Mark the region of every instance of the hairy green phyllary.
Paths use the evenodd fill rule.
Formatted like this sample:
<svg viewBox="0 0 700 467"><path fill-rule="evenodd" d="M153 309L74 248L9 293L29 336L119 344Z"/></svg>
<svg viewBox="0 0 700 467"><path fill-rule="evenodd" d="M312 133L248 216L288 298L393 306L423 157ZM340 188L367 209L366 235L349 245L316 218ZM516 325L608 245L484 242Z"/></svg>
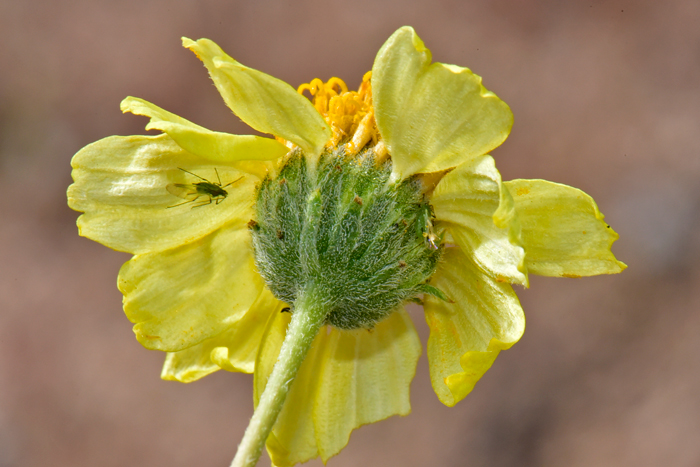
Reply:
<svg viewBox="0 0 700 467"><path fill-rule="evenodd" d="M341 329L370 328L386 317L403 302L424 293L443 295L426 283L436 268L443 248L432 241L431 207L423 193L422 184L415 177L390 184L391 162L387 161L377 167L372 149L367 149L351 163L347 164L345 150L323 152L317 167L310 169L301 150L292 152L276 178L265 178L257 192L256 217L251 226L257 268L276 298L292 305L309 284L320 290L329 310L327 322Z"/></svg>

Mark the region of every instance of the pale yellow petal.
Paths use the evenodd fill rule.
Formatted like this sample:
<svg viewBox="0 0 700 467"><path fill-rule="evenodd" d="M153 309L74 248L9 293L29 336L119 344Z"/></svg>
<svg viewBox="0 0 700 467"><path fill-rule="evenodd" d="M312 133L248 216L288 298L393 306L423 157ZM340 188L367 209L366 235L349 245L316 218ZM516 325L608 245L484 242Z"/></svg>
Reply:
<svg viewBox="0 0 700 467"><path fill-rule="evenodd" d="M483 154L460 165L442 178L432 194L430 201L440 226L445 226L451 234L453 240L484 270L501 281L528 285L525 263L525 252L521 245L520 231L511 196L502 184L500 175L491 156Z"/></svg>
<svg viewBox="0 0 700 467"><path fill-rule="evenodd" d="M474 266L464 252L457 248L446 248L442 262L430 283L451 297L453 304L426 295L424 308L431 333L428 342L428 356L433 387L441 402L452 407L470 392L475 384L490 367L500 350L508 348L520 339L525 327L524 315L516 295L509 284L497 282Z"/></svg>
<svg viewBox="0 0 700 467"><path fill-rule="evenodd" d="M274 139L250 135L236 135L208 130L174 114L166 111L142 99L132 97L128 97L121 102L121 111L149 117L151 121L146 125L147 130L159 130L168 134L177 144L190 153L207 159L213 162L222 162L226 163L245 160L274 160L286 154L290 150Z"/></svg>
<svg viewBox="0 0 700 467"><path fill-rule="evenodd" d="M161 375L162 379L184 382L192 382L220 369L237 372L253 373L255 360L266 324L272 314L280 311L283 304L276 299L267 288L264 288L256 301L246 313L236 322L223 332L196 345L177 352L168 352Z"/></svg>
<svg viewBox="0 0 700 467"><path fill-rule="evenodd" d="M502 143L509 134L512 124L512 114L508 106L494 94L483 87L479 77L466 68L438 63L431 64L431 54L411 27L403 27L394 33L378 52L372 71L373 102L377 126L392 158L395 179L403 179L415 173L439 171L456 166L475 157L485 154Z"/></svg>
<svg viewBox="0 0 700 467"><path fill-rule="evenodd" d="M139 255L124 264L119 274L118 286L124 295L124 309L127 316L135 325L134 331L138 340L147 348L174 352L193 346L224 331L232 324L238 321L257 299L263 286L261 276L255 271L250 235L245 224L232 223L201 239L166 251Z"/></svg>
<svg viewBox="0 0 700 467"><path fill-rule="evenodd" d="M309 100L297 93L295 89L283 81L256 70L246 67L229 56L217 45L208 39L192 40L183 37L183 46L191 50L202 60L222 97L231 110L246 123L258 131L283 138L296 144L309 154L318 156L331 135L330 128Z"/></svg>
<svg viewBox="0 0 700 467"><path fill-rule="evenodd" d="M604 217L591 197L582 191L569 186L542 180L514 180L505 183L514 198L516 212L522 228L522 238L526 253L526 264L529 271L535 274L550 276L575 277L618 273L627 268L625 264L617 260L611 251L611 246L618 237L617 233L604 221Z"/></svg>
<svg viewBox="0 0 700 467"><path fill-rule="evenodd" d="M324 463L346 446L353 430L365 424L373 423L395 415L406 415L410 413L409 388L416 371L416 365L421 352L421 344L408 314L401 310L394 313L371 330L344 331L333 329L318 360L316 390L314 405L314 426L320 454Z"/></svg>
<svg viewBox="0 0 700 467"><path fill-rule="evenodd" d="M264 287L259 297L248 312L228 330L224 332L226 341L211 351L211 360L225 370L238 372L253 373L255 362L262 340L263 334L270 317L280 312L285 305L274 297L267 287Z"/></svg>
<svg viewBox="0 0 700 467"><path fill-rule="evenodd" d="M348 442L351 432L362 425L375 422L394 415L410 414L409 389L421 351L419 339L407 313L401 309L371 330L344 331L324 326L319 333L291 388L280 416L267 443L267 449L275 465L286 467L320 456L325 461L339 452ZM287 313L281 313L271 321L256 362L255 381L255 396L258 401L278 355L290 318Z"/></svg>
<svg viewBox="0 0 700 467"><path fill-rule="evenodd" d="M246 176L228 164L220 163L215 164L186 152L167 135L153 136L114 136L100 140L85 147L75 155L72 161L74 183L68 188L68 203L71 208L85 213L77 219L80 234L114 249L136 254L165 250L193 241L210 233L226 223L237 220L249 221L252 217L255 178ZM191 207L208 199L204 196L194 203L173 207L186 201L170 193L166 187L174 183L191 184L202 180L179 169L187 170L201 177L217 182L217 171L223 185L233 183L226 187L227 197L207 205L193 208Z"/></svg>
<svg viewBox="0 0 700 467"><path fill-rule="evenodd" d="M161 378L165 380L179 381L185 383L193 382L221 369L219 366L212 362L210 356L211 352L219 343L220 336L216 336L192 347L176 352L168 352L161 373Z"/></svg>

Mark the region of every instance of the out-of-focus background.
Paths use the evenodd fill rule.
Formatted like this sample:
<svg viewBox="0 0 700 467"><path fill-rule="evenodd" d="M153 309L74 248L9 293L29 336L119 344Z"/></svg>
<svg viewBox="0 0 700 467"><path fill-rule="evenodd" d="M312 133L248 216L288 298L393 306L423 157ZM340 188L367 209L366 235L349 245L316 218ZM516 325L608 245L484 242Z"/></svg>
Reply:
<svg viewBox="0 0 700 467"><path fill-rule="evenodd" d="M252 376L220 372L190 385L159 380L163 354L143 349L134 338L116 287L117 269L129 257L77 236L76 214L65 206L71 156L84 145L112 134L142 134L146 118L120 114L119 101L127 95L139 96L210 129L242 133L249 132L226 108L197 58L180 46L180 36L212 38L239 61L297 85L316 77L340 76L354 87L371 67L376 51L398 26L413 25L439 61L471 67L512 108L516 120L511 137L493 153L504 178L543 178L576 186L591 194L621 237L613 250L630 268L620 275L580 279L533 278L530 290L519 290L529 323L522 341L501 355L470 396L453 408L442 407L430 387L425 356L412 386L413 413L359 429L331 466L700 466L700 3L692 0L567 1L549 0L356 0L213 1L2 0L0 8L0 466L227 466L252 412ZM424 342L428 333L418 309L413 312Z"/></svg>

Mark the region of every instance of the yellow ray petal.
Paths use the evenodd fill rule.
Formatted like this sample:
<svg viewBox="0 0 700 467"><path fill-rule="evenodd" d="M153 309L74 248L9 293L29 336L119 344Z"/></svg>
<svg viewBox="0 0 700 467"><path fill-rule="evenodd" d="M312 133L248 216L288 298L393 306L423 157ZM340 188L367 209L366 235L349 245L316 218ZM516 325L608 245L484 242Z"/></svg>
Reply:
<svg viewBox="0 0 700 467"><path fill-rule="evenodd" d="M522 228L522 238L526 253L526 264L529 271L535 274L550 276L575 277L618 273L627 268L625 264L617 260L611 251L611 245L619 236L603 221L604 217L591 197L582 191L569 186L541 180L514 180L505 183L514 198L516 212Z"/></svg>
<svg viewBox="0 0 700 467"><path fill-rule="evenodd" d="M351 432L362 425L379 421L394 415L406 415L410 413L409 388L421 350L419 339L407 313L401 309L371 330L342 331L331 327L322 327L293 384L279 418L267 443L267 449L275 465L286 467L320 456L324 462L339 452L348 442ZM255 381L256 401L260 396L278 355L290 317L282 312L271 321L256 362Z"/></svg>
<svg viewBox="0 0 700 467"><path fill-rule="evenodd" d="M482 272L472 264L467 256L457 248L448 248L445 252L443 261L430 283L446 293L455 303L449 303L426 295L424 310L431 331L428 343L428 356L433 387L441 402L452 407L470 392L475 384L490 367L500 350L508 348L519 340L524 330L525 322L523 313L517 297L510 285L498 282Z"/></svg>
<svg viewBox="0 0 700 467"><path fill-rule="evenodd" d="M210 357L211 351L221 343L222 335L208 339L192 347L176 352L168 352L165 359L161 374L161 378L165 380L177 381L185 383L196 381L222 368L212 362Z"/></svg>
<svg viewBox="0 0 700 467"><path fill-rule="evenodd" d="M491 156L483 155L472 159L460 165L441 179L432 195L430 201L439 222L446 222L453 239L481 268L500 280L527 286L528 282L525 264L525 252L521 245L520 231L511 196L501 183L501 177Z"/></svg>
<svg viewBox="0 0 700 467"><path fill-rule="evenodd" d="M372 71L373 99L377 126L393 160L394 179L402 179L419 172L432 172L454 167L477 156L483 155L501 144L509 134L512 124L512 114L508 106L494 94L483 87L479 77L466 68L438 63L431 64L431 54L411 27L403 27L394 33L378 52Z"/></svg>
<svg viewBox="0 0 700 467"><path fill-rule="evenodd" d="M188 152L207 159L213 162L229 162L247 160L274 160L286 154L289 150L286 146L273 139L250 135L236 135L208 130L174 114L166 111L142 99L132 97L128 97L121 102L121 111L149 117L151 121L146 125L147 130L160 130L166 133L179 145Z"/></svg>
<svg viewBox="0 0 700 467"><path fill-rule="evenodd" d="M274 297L267 287L264 287L259 297L249 311L227 332L227 342L223 345L214 349L211 354L212 361L224 369L230 371L239 371L247 373L253 373L256 359L267 323L270 317L280 312L285 305Z"/></svg>
<svg viewBox="0 0 700 467"><path fill-rule="evenodd" d="M240 320L236 322L220 334L189 348L176 352L168 352L161 375L162 379L184 382L192 382L220 369L236 372L253 373L255 360L266 324L272 314L280 311L284 304L276 299L267 288L264 288L256 301Z"/></svg>
<svg viewBox="0 0 700 467"><path fill-rule="evenodd" d="M134 331L138 340L147 348L174 352L190 347L219 334L241 318L258 297L262 288L262 280L255 270L249 231L244 223L232 223L205 237L185 245L161 252L139 255L124 264L119 274L118 286L124 295L124 309L127 316L135 325Z"/></svg>
<svg viewBox="0 0 700 467"><path fill-rule="evenodd" d="M331 130L309 100L297 93L295 89L283 81L256 70L246 67L229 56L215 43L207 39L194 41L183 37L183 46L193 51L203 62L224 100L231 110L246 123L256 130L283 138L296 144L310 155L319 155L331 135Z"/></svg>
<svg viewBox="0 0 700 467"><path fill-rule="evenodd" d="M371 330L343 331L332 329L318 362L314 416L314 426L320 454L324 463L339 452L348 443L351 432L362 425L376 422L394 415L406 415L410 413L409 388L416 371L416 365L421 352L421 345L414 327L407 313L401 310L394 313Z"/></svg>
<svg viewBox="0 0 700 467"><path fill-rule="evenodd" d="M154 136L109 137L88 145L76 154L72 160L74 184L68 188L68 203L71 208L85 213L78 220L79 233L111 248L136 254L165 250L201 238L226 223L238 219L247 221L251 218L255 179L244 174L225 163L212 164L185 151L167 135ZM184 201L169 192L167 186L174 183L189 184L202 181L182 171L179 167L212 181L217 181L217 171L223 185L235 182L224 189L229 195L224 199L193 209L191 204L169 208ZM207 197L201 197L200 202L206 202Z"/></svg>

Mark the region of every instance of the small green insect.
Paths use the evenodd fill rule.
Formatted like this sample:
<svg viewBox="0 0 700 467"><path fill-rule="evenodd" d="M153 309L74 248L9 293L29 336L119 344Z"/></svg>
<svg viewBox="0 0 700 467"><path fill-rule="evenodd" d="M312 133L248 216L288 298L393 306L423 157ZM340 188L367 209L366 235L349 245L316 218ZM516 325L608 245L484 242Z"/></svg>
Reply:
<svg viewBox="0 0 700 467"><path fill-rule="evenodd" d="M417 217L416 226L418 235L423 237L428 245L428 247L434 250L438 249L441 242L440 236L435 233L433 222L435 215L432 206L426 202L420 207L420 211Z"/></svg>
<svg viewBox="0 0 700 467"><path fill-rule="evenodd" d="M166 190L173 195L186 200L185 202L170 206L168 208L178 207L190 203L194 203L201 197L206 197L206 200L200 202L192 206L192 208L208 205L213 202L217 205L227 197L228 193L225 188L235 183L244 177L241 177L225 185L222 185L217 168L214 169L217 176L218 182L212 182L202 177L182 168L178 167L178 169L183 171L198 178L202 181L191 184L175 183L171 183L166 186Z"/></svg>

